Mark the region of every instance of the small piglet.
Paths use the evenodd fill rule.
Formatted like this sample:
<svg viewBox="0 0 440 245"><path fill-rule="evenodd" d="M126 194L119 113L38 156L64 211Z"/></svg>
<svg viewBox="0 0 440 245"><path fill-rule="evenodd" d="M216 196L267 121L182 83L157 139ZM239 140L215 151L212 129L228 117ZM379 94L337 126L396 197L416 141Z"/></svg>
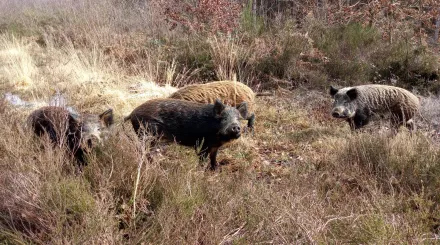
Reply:
<svg viewBox="0 0 440 245"><path fill-rule="evenodd" d="M217 165L216 160L217 153L219 148L226 143L239 138L241 134L239 119L247 117L247 106L246 102L241 103L237 108L225 105L217 99L214 104L205 104L189 101L173 99L154 99L146 102L135 109L124 121L130 120L136 133L141 137L144 128L154 136L160 136L169 141L175 141L181 145L201 147L198 154L201 160L205 158L209 155L210 159L210 169L214 171Z"/></svg>
<svg viewBox="0 0 440 245"><path fill-rule="evenodd" d="M107 128L113 124L113 112L111 108L99 115L85 115L81 117L71 113L63 107L47 106L36 110L29 115L28 121L32 127L35 134L40 136L46 133L54 144L61 144L65 142L67 145L69 152L73 155L80 165L86 165L85 156L84 154L93 146L92 142L92 138L95 138L99 141L101 141L101 130Z"/></svg>

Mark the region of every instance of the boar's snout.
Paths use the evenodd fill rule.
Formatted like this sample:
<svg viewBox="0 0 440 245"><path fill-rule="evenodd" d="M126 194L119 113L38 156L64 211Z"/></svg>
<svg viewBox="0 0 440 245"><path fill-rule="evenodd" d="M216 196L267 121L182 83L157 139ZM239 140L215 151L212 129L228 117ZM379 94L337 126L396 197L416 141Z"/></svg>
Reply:
<svg viewBox="0 0 440 245"><path fill-rule="evenodd" d="M241 130L240 126L238 125L233 125L232 128L232 133L234 133L236 135L240 136Z"/></svg>
<svg viewBox="0 0 440 245"><path fill-rule="evenodd" d="M239 124L235 124L231 125L229 132L230 137L234 139L236 139L240 137L241 135L241 128Z"/></svg>
<svg viewBox="0 0 440 245"><path fill-rule="evenodd" d="M333 117L338 118L342 117L340 113L341 112L335 111L333 111L332 114Z"/></svg>
<svg viewBox="0 0 440 245"><path fill-rule="evenodd" d="M92 146L95 145L102 145L103 143L103 141L100 134L93 134L89 135L89 136L87 140L88 140L88 145Z"/></svg>
<svg viewBox="0 0 440 245"><path fill-rule="evenodd" d="M354 111L350 110L349 108L343 107L337 107L333 109L331 114L332 114L333 117L338 118L352 118L354 115Z"/></svg>
<svg viewBox="0 0 440 245"><path fill-rule="evenodd" d="M332 112L332 116L336 118L346 118L347 116L344 109L339 107L337 107L333 109Z"/></svg>
<svg viewBox="0 0 440 245"><path fill-rule="evenodd" d="M239 128L241 127L237 125L232 127L232 131L235 133L240 133L241 128Z"/></svg>

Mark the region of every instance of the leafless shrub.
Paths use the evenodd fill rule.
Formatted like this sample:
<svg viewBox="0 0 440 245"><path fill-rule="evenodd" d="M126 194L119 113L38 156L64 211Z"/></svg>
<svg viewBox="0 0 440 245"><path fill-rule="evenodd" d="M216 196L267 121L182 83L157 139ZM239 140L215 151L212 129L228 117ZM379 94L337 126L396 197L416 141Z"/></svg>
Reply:
<svg viewBox="0 0 440 245"><path fill-rule="evenodd" d="M431 125L429 126L433 126L435 130L438 130L438 128L440 124L440 98L436 96L429 96L421 99L421 114L426 121Z"/></svg>

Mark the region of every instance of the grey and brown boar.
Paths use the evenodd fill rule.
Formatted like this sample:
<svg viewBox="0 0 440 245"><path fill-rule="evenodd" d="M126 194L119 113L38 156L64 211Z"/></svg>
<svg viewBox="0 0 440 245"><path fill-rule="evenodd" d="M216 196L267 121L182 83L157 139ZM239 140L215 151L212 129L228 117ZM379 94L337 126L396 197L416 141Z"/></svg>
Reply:
<svg viewBox="0 0 440 245"><path fill-rule="evenodd" d="M217 81L204 84L196 84L187 86L173 93L169 98L191 101L208 104L213 104L216 99L220 99L224 104L236 107L240 105L243 101L247 103L248 111L248 116L244 119L248 120L248 127L253 129L255 118L254 111L256 94L252 91L253 90L241 82L229 81Z"/></svg>
<svg viewBox="0 0 440 245"><path fill-rule="evenodd" d="M113 112L111 108L99 115L85 115L81 118L76 115L71 114L69 111L62 107L48 106L36 110L29 115L28 121L36 135L40 136L47 134L53 143L59 145L66 143L69 153L73 155L80 165L86 165L85 153L93 146L93 138L101 142L101 134L102 130L107 128L113 124Z"/></svg>
<svg viewBox="0 0 440 245"><path fill-rule="evenodd" d="M222 145L239 138L241 134L241 130L239 122L240 117L245 118L247 115L247 106L246 102L241 103L237 108L225 105L221 101L217 100L212 104L204 104L190 101L173 99L154 99L146 102L133 110L133 111L124 121L130 120L136 133L140 136L145 132L143 129L155 136L159 136L169 141L175 141L179 144L187 146L196 147L202 149L198 153L200 159L205 159L209 154L210 160L210 167L213 171L217 167L216 158L218 150Z"/></svg>
<svg viewBox="0 0 440 245"><path fill-rule="evenodd" d="M415 95L408 91L398 87L382 85L359 85L361 86L348 87L337 89L332 86L330 88L330 95L334 98L334 102L332 112L332 117L346 119L353 131L368 124L372 115L375 114L383 115L387 113L391 113L391 126L395 129L402 125L407 126L410 130L414 129L414 123L412 119L420 109L420 104L419 100Z"/></svg>

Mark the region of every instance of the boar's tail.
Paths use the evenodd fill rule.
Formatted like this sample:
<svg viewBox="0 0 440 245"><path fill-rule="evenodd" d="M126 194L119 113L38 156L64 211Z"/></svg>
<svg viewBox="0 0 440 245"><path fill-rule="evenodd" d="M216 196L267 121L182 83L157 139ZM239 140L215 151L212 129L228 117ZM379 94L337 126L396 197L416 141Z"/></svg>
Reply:
<svg viewBox="0 0 440 245"><path fill-rule="evenodd" d="M131 114L125 117L124 118L124 122L126 122L126 121L131 119Z"/></svg>
<svg viewBox="0 0 440 245"><path fill-rule="evenodd" d="M275 94L272 92L257 92L259 93L255 93L255 96L259 97L260 96L272 96Z"/></svg>

